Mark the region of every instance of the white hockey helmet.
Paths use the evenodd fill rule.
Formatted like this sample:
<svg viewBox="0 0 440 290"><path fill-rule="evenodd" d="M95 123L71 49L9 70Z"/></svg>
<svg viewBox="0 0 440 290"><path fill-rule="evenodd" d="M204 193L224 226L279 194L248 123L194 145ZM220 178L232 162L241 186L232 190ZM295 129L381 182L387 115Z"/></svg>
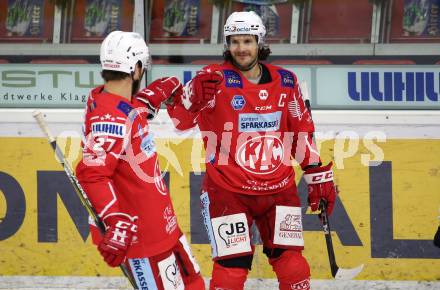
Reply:
<svg viewBox="0 0 440 290"><path fill-rule="evenodd" d="M224 44L226 48L228 44L227 41L227 37L233 35L241 35L245 34L256 35L258 44L260 45L264 44L264 38L266 34L266 29L260 16L253 11L243 11L241 12L234 12L228 17L224 26Z"/></svg>
<svg viewBox="0 0 440 290"><path fill-rule="evenodd" d="M113 31L105 38L101 45L100 54L100 61L103 70L108 70L124 72L130 74L135 71L136 65L140 60L144 69L148 68L150 61L150 57L149 50L144 40L139 33L133 32Z"/></svg>

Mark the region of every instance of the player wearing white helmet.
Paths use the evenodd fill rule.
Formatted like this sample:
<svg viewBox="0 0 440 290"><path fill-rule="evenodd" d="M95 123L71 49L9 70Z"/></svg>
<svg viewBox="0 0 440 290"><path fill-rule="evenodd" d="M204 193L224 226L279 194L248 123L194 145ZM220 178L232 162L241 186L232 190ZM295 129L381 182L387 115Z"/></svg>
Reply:
<svg viewBox="0 0 440 290"><path fill-rule="evenodd" d="M321 166L321 161L313 139L314 125L309 112L304 104L296 75L286 69L261 62L271 53L265 42L266 29L260 17L255 12L234 12L229 16L224 27L224 64L207 66L186 85L181 103L177 102L167 108L178 129L188 129L196 125L200 128L206 151L206 172L201 192L202 215L211 245L214 264L209 289L243 289L248 273L251 268L254 251L250 230L254 222L259 229L264 251L278 279L280 290L310 290L310 271L308 263L302 255L304 244L302 228L302 210L295 182L295 173L291 164L294 157L305 172L305 179L308 183L309 201L312 210L316 211L321 198L328 203L327 211L331 214L336 196L331 165Z"/></svg>
<svg viewBox="0 0 440 290"><path fill-rule="evenodd" d="M139 89L140 81L142 78L144 71L149 67L150 57L149 50L145 42L139 34L134 32L113 31L105 38L101 45L100 58L101 66L103 70L102 75L105 81L116 80L121 80L129 76L133 82L132 91L133 96ZM135 76L136 69L139 65L141 72L140 76Z"/></svg>
<svg viewBox="0 0 440 290"><path fill-rule="evenodd" d="M102 43L100 55L104 85L91 90L87 103L85 114L83 146L83 157L76 169L76 174L94 209L104 224L106 231L102 235L93 224L91 230L93 240L106 263L110 266L114 267L124 264L131 272L138 289L187 289L200 290L204 289L204 281L200 274L200 270L190 250L188 242L179 227L168 190L163 180L158 161L155 144L149 129L147 117L164 101L175 94L182 93L182 85L174 76L156 80L145 89L138 93L140 81L150 61L150 57L147 45L138 33L130 32L114 31L107 36Z"/></svg>
<svg viewBox="0 0 440 290"><path fill-rule="evenodd" d="M233 12L228 18L224 27L224 56L225 60L230 61L242 71L248 71L253 70L258 63L259 60L265 60L271 52L269 48L265 43L265 39L266 29L260 17L253 11L247 12ZM239 44L243 45L247 45L248 48L253 48L245 52L236 50ZM251 41L249 36L253 36L255 38L256 42ZM230 36L234 36L232 40ZM257 50L255 50L255 46L257 46ZM246 59L247 54L249 55Z"/></svg>

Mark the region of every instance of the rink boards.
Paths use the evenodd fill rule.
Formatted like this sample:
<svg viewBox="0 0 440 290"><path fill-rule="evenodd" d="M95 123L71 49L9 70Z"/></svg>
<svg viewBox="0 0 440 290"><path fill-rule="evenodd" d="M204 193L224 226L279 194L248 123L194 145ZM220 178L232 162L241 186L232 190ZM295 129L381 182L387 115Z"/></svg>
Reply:
<svg viewBox="0 0 440 290"><path fill-rule="evenodd" d="M365 268L358 278L364 280L418 280L434 281L439 279L440 250L432 245L432 238L437 228L440 202L440 143L439 116L432 114L373 113L364 120L358 113L336 112L331 117L327 111L318 112L314 114L317 125L317 135L323 161L334 160L336 179L340 192L334 214L331 220L336 256L339 266L349 268L365 263ZM2 117L0 133L0 161L0 272L0 276L120 276L119 269L109 269L91 244L87 224L87 217L49 146L30 117L31 111L21 110ZM181 227L191 242L193 251L206 278L211 275L210 249L200 218L198 200L198 190L204 170L200 141L196 132L179 135L171 129L165 117L160 116L153 126L162 169L165 172ZM310 263L313 279L331 279L324 237L317 216L307 211L303 216L305 243L306 247L304 254ZM70 161L76 163L79 157L79 134L81 111L73 110L68 113L48 112L49 125L56 134L65 136L59 139ZM250 278L275 278L258 244ZM305 208L306 186L297 167L297 183ZM17 118L12 122L12 114Z"/></svg>

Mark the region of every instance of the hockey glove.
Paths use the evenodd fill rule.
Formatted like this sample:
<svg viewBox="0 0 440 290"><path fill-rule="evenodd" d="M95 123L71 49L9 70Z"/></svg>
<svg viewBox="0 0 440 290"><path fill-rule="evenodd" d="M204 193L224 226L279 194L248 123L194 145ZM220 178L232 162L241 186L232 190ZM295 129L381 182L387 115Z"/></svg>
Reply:
<svg viewBox="0 0 440 290"><path fill-rule="evenodd" d="M219 85L223 79L223 74L219 71L214 71L210 72L204 71L199 71L195 77L185 85L183 93L182 103L187 110L191 112L199 112L211 104L213 107L213 102L215 102L215 95L217 91Z"/></svg>
<svg viewBox="0 0 440 290"><path fill-rule="evenodd" d="M150 109L156 110L160 108L162 102L166 101L167 102L172 101L172 98L176 95L181 95L183 86L177 78L173 76L174 77L166 77L158 79L154 81L145 88L136 94L135 98L145 104Z"/></svg>
<svg viewBox="0 0 440 290"><path fill-rule="evenodd" d="M434 240L433 241L435 246L439 247L440 249L440 226L439 226L437 231L434 237Z"/></svg>
<svg viewBox="0 0 440 290"><path fill-rule="evenodd" d="M331 168L333 164L331 161L328 165L324 166L314 167L306 170L304 174L304 178L308 186L308 201L312 211L318 210L319 204L321 199L325 200L327 204L327 212L329 216L332 213L336 197L337 191L333 181L333 172Z"/></svg>
<svg viewBox="0 0 440 290"><path fill-rule="evenodd" d="M109 266L114 267L118 266L125 261L127 251L133 239L133 235L136 231L136 226L128 218L118 215L120 216L112 216L106 219L105 222L107 226L107 229L102 240L101 241L98 246L98 250L103 257L105 261Z"/></svg>

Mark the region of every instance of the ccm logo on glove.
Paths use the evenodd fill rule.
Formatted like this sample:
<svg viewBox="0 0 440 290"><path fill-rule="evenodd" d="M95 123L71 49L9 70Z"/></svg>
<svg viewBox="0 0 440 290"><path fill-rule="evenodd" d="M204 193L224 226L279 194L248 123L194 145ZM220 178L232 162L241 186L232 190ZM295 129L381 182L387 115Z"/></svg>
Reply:
<svg viewBox="0 0 440 290"><path fill-rule="evenodd" d="M136 225L134 225L129 222L122 221L118 221L115 226L113 230L113 235L111 239L116 243L123 245L127 244L127 240L129 237L127 233L128 228L132 232L136 232Z"/></svg>
<svg viewBox="0 0 440 290"><path fill-rule="evenodd" d="M325 166L321 166L310 168L305 171L304 178L308 186L308 199L311 210L314 211L318 210L319 204L321 200L325 200L327 204L327 211L328 215L331 215L334 205L336 199L337 191L333 181L333 172L331 168L333 164L332 162Z"/></svg>
<svg viewBox="0 0 440 290"><path fill-rule="evenodd" d="M305 180L307 183L308 184L313 184L325 182L334 180L333 179L333 171L329 171L320 173L312 174L308 174L304 176Z"/></svg>
<svg viewBox="0 0 440 290"><path fill-rule="evenodd" d="M101 241L98 246L98 249L105 261L109 266L114 267L118 266L125 261L128 249L131 244L133 238L134 232L136 234L137 226L124 216L119 215L109 217L105 222L107 226L107 229Z"/></svg>

